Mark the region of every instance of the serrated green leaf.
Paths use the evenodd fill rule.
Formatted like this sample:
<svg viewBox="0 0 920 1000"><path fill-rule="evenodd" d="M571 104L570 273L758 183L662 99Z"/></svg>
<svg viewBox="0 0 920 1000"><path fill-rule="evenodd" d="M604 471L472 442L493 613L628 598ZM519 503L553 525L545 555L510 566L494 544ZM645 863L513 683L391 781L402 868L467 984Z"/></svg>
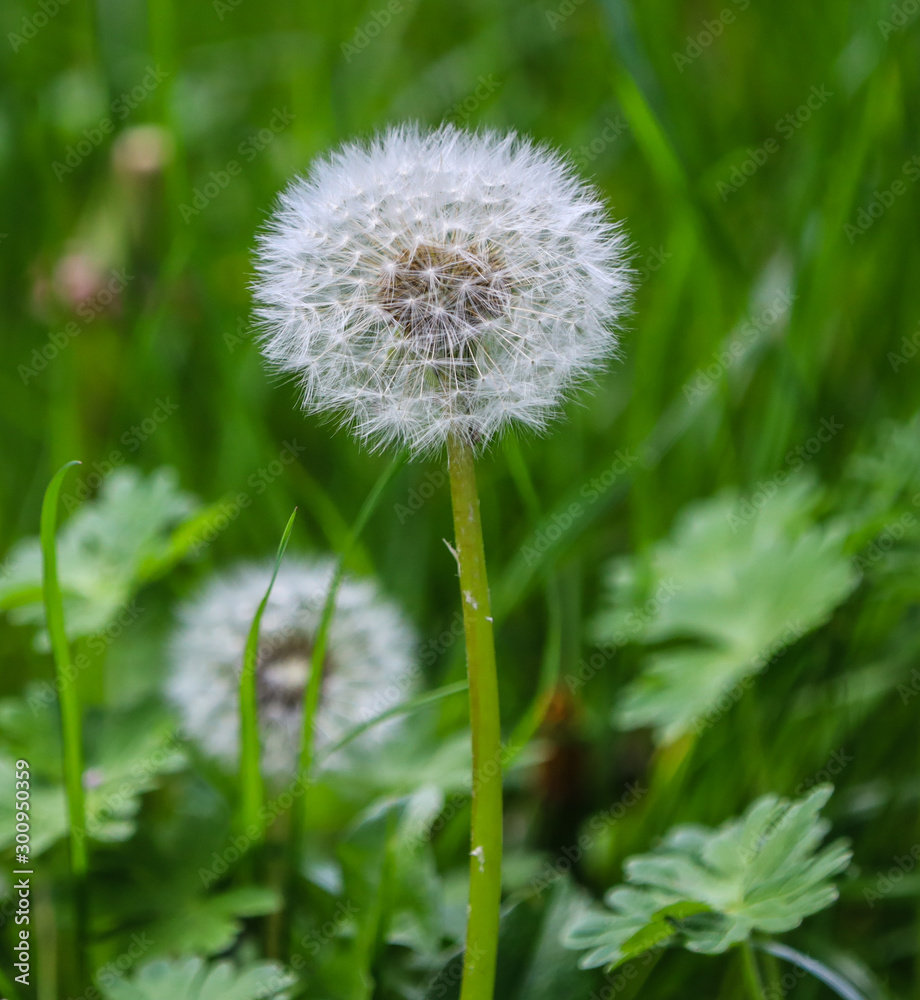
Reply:
<svg viewBox="0 0 920 1000"><path fill-rule="evenodd" d="M238 967L227 961L207 965L197 956L177 961L156 960L145 964L129 978L116 980L102 986L104 996L109 1000L264 1000L284 995L283 991L294 983L294 978L275 962L260 962Z"/></svg>
<svg viewBox="0 0 920 1000"><path fill-rule="evenodd" d="M744 815L714 831L697 825L674 828L655 851L628 859L624 867L628 885L614 888L605 897L606 909L587 907L569 924L564 938L567 947L585 952L581 967L614 966L672 937L689 950L715 954L748 939L754 930L778 934L798 926L804 918L830 905L838 896L828 878L846 869L852 853L841 840L817 850L829 826L818 814L833 789L824 784L795 802L766 795L752 804Z"/></svg>
<svg viewBox="0 0 920 1000"><path fill-rule="evenodd" d="M179 912L150 926L147 931L154 942L153 951L158 954L171 955L199 954L214 955L221 953L233 944L241 931L243 918L267 915L277 911L282 903L280 895L272 889L254 886L247 886L187 902Z"/></svg>
<svg viewBox="0 0 920 1000"><path fill-rule="evenodd" d="M767 502L755 506L732 492L689 507L670 536L653 549L646 565L637 559L616 562L609 572L610 606L599 617L596 628L599 641L618 646L630 641L647 645L669 642L668 648L651 653L639 677L625 690L614 719L621 729L652 727L659 742L669 744L687 733L701 731L743 692L745 686L777 653L823 623L854 588L859 578L845 552L846 536L840 525L815 525L810 514L821 497L812 481L801 477L778 488Z"/></svg>
<svg viewBox="0 0 920 1000"><path fill-rule="evenodd" d="M159 776L177 771L186 763L169 720L156 710L143 706L134 711L106 716L96 721L83 776L85 799L85 833L92 840L108 842L123 841L133 835L142 795L158 786ZM33 856L38 856L67 834L68 828L64 790L57 770L52 774L42 773L39 765L32 772L32 808L34 816L31 848ZM14 757L5 752L0 758L0 851L11 845L15 837L14 812L7 806L13 802L13 794L1 794L14 783ZM26 714L20 699L9 699L4 704L4 714L14 721ZM27 759L39 763L44 759L39 748L26 743L20 750ZM45 729L35 726L31 735L36 744L44 738Z"/></svg>
<svg viewBox="0 0 920 1000"><path fill-rule="evenodd" d="M913 496L920 487L920 412L904 424L888 423L879 428L869 449L857 453L850 458L844 472L842 488L842 502L848 509L849 519L856 537L864 541L871 537L902 509L913 510Z"/></svg>

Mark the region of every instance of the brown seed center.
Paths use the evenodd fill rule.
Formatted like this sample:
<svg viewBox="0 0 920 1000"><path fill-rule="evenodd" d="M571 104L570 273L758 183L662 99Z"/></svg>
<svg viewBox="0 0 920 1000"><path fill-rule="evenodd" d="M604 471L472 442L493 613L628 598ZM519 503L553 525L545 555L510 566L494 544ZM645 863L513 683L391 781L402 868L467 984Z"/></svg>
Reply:
<svg viewBox="0 0 920 1000"><path fill-rule="evenodd" d="M485 324L502 316L508 308L509 290L498 256L490 250L485 256L471 247L440 246L422 243L401 255L386 271L380 291L380 303L422 350L442 356L451 356Z"/></svg>
<svg viewBox="0 0 920 1000"><path fill-rule="evenodd" d="M268 637L260 644L257 662L256 679L257 693L260 706L274 705L289 709L294 709L303 703L304 691L310 672L310 665L313 649L312 645L301 637L279 638Z"/></svg>

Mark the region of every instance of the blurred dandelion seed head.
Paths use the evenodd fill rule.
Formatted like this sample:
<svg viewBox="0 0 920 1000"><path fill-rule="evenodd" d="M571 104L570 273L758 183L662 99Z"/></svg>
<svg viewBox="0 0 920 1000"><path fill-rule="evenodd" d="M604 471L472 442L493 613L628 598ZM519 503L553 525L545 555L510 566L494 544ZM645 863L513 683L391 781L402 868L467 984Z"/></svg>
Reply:
<svg viewBox="0 0 920 1000"><path fill-rule="evenodd" d="M259 703L269 712L274 705L295 708L303 701L304 693L310 673L313 651L313 647L302 635L295 635L290 638L275 638L260 642L257 660L256 680ZM325 674L330 665L326 662L323 669Z"/></svg>
<svg viewBox="0 0 920 1000"><path fill-rule="evenodd" d="M626 262L626 238L599 198L557 153L514 134L472 133L446 125L432 132L410 125L392 128L366 143L351 143L322 159L288 188L259 245L257 292L264 355L273 366L298 378L306 410L335 415L370 446L405 445L415 454L437 451L454 432L484 444L514 421L540 431L570 391L617 351L616 325L629 308L632 274Z"/></svg>
<svg viewBox="0 0 920 1000"><path fill-rule="evenodd" d="M271 564L245 564L210 581L202 591L183 606L171 646L172 671L168 692L180 715L186 736L198 743L206 755L231 768L238 763L239 745L238 689L248 631L272 571ZM316 724L317 747L332 746L356 727L412 696L416 675L413 632L397 608L383 597L370 580L345 579L339 589L329 637ZM281 566L262 620L256 670L256 680L263 773L279 778L295 773L302 725L304 693L310 674L314 642L333 571L333 562L289 559ZM384 739L398 724L392 721L373 728L363 739Z"/></svg>

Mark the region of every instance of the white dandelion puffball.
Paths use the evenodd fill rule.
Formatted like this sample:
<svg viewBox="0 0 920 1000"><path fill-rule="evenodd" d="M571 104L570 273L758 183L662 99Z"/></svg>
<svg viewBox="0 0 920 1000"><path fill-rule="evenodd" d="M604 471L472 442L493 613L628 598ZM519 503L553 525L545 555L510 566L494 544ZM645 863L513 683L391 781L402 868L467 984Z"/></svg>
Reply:
<svg viewBox="0 0 920 1000"><path fill-rule="evenodd" d="M351 143L315 162L308 176L291 183L258 246L256 293L264 354L274 367L299 378L306 410L336 415L370 446L405 445L414 453L434 452L455 432L480 445L515 421L539 431L557 410L567 393L617 350L616 325L629 307L632 273L626 262L626 238L596 193L558 153L516 134L472 133L446 125L430 132L410 125L392 128L364 144Z"/></svg>
<svg viewBox="0 0 920 1000"><path fill-rule="evenodd" d="M240 745L239 684L248 632L271 577L272 563L245 564L212 580L200 594L182 607L179 624L171 643L172 670L167 693L180 714L185 735L197 743L206 755L229 767L238 766ZM317 748L330 747L357 726L379 715L411 696L417 675L414 633L395 606L383 598L372 581L345 578L338 591L330 631L315 727ZM262 770L265 775L287 777L296 773L301 739L304 693L309 675L314 640L334 570L334 562L288 559L282 564L262 619L256 673ZM392 736L396 721L373 727L361 740Z"/></svg>

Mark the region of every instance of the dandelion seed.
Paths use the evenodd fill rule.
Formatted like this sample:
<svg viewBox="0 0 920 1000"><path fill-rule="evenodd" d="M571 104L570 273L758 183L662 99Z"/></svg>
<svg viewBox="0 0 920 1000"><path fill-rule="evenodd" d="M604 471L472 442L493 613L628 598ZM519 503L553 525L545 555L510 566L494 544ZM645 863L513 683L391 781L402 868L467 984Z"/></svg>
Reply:
<svg viewBox="0 0 920 1000"><path fill-rule="evenodd" d="M249 563L211 581L199 595L184 606L171 646L173 667L168 694L180 713L186 734L200 744L205 753L230 768L236 766L239 752L238 688L246 640L253 613L262 598L271 567ZM413 659L414 635L399 611L367 580L345 579L340 586L331 627L316 725L318 747L333 745L353 729L411 696L416 671ZM328 561L287 560L280 569L262 620L256 679L263 771L270 776L287 776L295 772L302 727L304 691L309 675L313 643L334 568ZM381 739L400 723L394 720L373 728L364 738Z"/></svg>
<svg viewBox="0 0 920 1000"><path fill-rule="evenodd" d="M632 275L625 261L625 238L596 195L557 153L514 134L470 133L448 125L431 132L405 125L387 131L365 144L352 143L316 163L307 177L291 184L261 241L256 288L264 352L270 363L300 380L305 410L335 415L371 446L406 445L413 453L435 452L456 432L481 448L512 421L540 431L569 392L616 351L615 325L627 310Z"/></svg>

